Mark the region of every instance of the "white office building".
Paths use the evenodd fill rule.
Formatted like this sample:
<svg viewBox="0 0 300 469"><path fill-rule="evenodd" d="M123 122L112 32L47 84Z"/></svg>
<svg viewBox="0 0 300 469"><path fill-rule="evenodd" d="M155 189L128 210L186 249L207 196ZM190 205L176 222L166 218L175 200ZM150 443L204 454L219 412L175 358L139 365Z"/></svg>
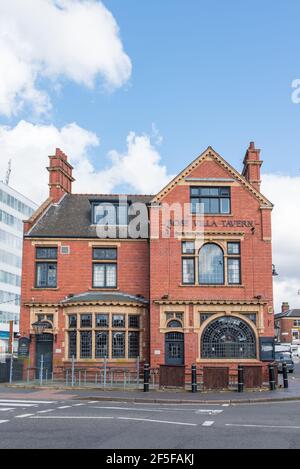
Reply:
<svg viewBox="0 0 300 469"><path fill-rule="evenodd" d="M21 288L22 254L23 220L28 219L37 208L36 204L19 193L4 183L0 181L0 353L4 353L8 351L9 335L9 324L12 319L14 322L14 332L18 334L19 330L20 300Z"/></svg>

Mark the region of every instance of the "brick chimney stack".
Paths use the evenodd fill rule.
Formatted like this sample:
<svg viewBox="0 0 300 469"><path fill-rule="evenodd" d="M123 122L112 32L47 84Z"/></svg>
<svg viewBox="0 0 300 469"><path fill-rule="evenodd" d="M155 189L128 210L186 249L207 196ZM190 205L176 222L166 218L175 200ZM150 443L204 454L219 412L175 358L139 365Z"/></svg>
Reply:
<svg viewBox="0 0 300 469"><path fill-rule="evenodd" d="M62 198L65 193L72 193L72 182L75 180L72 176L73 167L67 161L68 157L58 147L54 156L49 156L50 161L50 165L47 169L49 172L49 184L50 192L49 194L55 204Z"/></svg>
<svg viewBox="0 0 300 469"><path fill-rule="evenodd" d="M282 305L282 313L289 311L290 307L288 302L283 302Z"/></svg>
<svg viewBox="0 0 300 469"><path fill-rule="evenodd" d="M261 179L261 167L263 162L260 158L260 154L261 150L255 148L254 142L251 142L247 151L243 162L244 166L242 174L249 182L251 184L255 187L256 190L260 191Z"/></svg>

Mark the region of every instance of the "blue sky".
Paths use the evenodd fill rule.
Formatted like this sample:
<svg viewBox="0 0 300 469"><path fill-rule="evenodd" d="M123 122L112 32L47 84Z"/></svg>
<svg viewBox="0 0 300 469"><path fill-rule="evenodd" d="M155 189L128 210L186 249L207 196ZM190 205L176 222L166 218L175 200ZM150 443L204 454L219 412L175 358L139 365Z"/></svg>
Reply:
<svg viewBox="0 0 300 469"><path fill-rule="evenodd" d="M290 301L291 305L300 307L299 241L300 217L295 216L299 211L300 166L299 156L300 105L292 101L292 82L300 77L299 40L300 0L277 1L239 0L103 0L0 0L0 180L4 176L8 161L12 159L11 185L39 203L48 195L47 172L48 156L58 146L68 154L75 167L76 192L115 192L119 191L155 193L205 149L209 144L239 171L250 140L254 140L257 147L262 149L263 169L263 192L275 205L273 216L273 241L274 261L280 274L275 283L275 299L278 310L281 301Z"/></svg>
<svg viewBox="0 0 300 469"><path fill-rule="evenodd" d="M281 2L267 1L241 1L160 0L143 1L137 0L108 0L104 3L114 16L119 26L124 47L132 62L132 74L130 79L122 88L110 93L104 92L101 79L97 79L98 86L91 90L64 79L62 89L58 95L45 79L43 84L50 92L53 104L51 116L41 120L60 126L73 121L101 136L101 146L92 152L97 158L95 163L98 168L106 163L105 156L109 149L124 150L126 136L132 130L138 133L151 132L151 123L156 124L164 139L160 152L163 162L171 173L176 173L210 144L239 169L248 143L252 139L263 150L264 172L279 172L292 175L299 174L298 156L300 148L299 136L300 124L300 106L291 102L291 82L300 76L299 45L299 24L300 4L296 1ZM22 117L28 117L25 111L21 116L9 119L2 118L0 122L14 125Z"/></svg>

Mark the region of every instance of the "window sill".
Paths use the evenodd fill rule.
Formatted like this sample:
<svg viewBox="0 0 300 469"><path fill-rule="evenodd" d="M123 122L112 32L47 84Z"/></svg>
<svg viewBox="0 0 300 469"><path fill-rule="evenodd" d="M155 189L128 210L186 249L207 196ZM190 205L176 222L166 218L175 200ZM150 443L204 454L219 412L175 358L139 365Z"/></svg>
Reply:
<svg viewBox="0 0 300 469"><path fill-rule="evenodd" d="M61 289L58 287L34 287L30 289L32 290L30 291L45 291L43 290L52 291L58 291Z"/></svg>
<svg viewBox="0 0 300 469"><path fill-rule="evenodd" d="M98 287L91 287L87 290L90 291L101 291L99 292L108 291L120 291L120 289L116 287L110 287L112 288L106 287L102 287L104 288Z"/></svg>
<svg viewBox="0 0 300 469"><path fill-rule="evenodd" d="M180 284L177 286L181 287L200 288L245 288L245 285L233 285L229 284L215 285L205 285L187 284Z"/></svg>

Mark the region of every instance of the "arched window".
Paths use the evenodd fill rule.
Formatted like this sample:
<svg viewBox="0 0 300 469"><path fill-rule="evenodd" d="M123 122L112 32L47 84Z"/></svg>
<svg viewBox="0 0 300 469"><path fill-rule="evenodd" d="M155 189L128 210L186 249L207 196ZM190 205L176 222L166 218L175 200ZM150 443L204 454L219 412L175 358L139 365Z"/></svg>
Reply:
<svg viewBox="0 0 300 469"><path fill-rule="evenodd" d="M211 244L206 244L200 249L199 256L199 284L205 285L206 284L224 284L224 254L222 249L218 245L210 243Z"/></svg>
<svg viewBox="0 0 300 469"><path fill-rule="evenodd" d="M180 321L176 320L173 320L169 321L169 322L167 326L169 328L182 328L182 323Z"/></svg>
<svg viewBox="0 0 300 469"><path fill-rule="evenodd" d="M227 317L229 316L216 319L209 324L204 331L201 338L201 358L222 359L238 358L249 359L256 358L256 341L254 333L250 326L244 321L236 317Z"/></svg>

